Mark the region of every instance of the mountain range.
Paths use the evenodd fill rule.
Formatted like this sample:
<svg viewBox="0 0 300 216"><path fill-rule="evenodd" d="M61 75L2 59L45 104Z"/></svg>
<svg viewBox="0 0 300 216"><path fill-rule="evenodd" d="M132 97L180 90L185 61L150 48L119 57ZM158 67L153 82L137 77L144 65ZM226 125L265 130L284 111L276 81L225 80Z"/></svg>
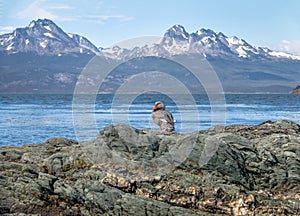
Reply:
<svg viewBox="0 0 300 216"><path fill-rule="evenodd" d="M274 51L267 48L256 47L235 36L229 37L220 32L215 32L209 29L201 29L193 33L189 33L180 25L175 25L168 29L158 43L127 49L116 46L109 48L98 48L85 37L71 33L66 33L52 21L48 19L40 19L31 22L27 27L18 28L11 33L0 35L0 66L1 70L0 87L0 92L35 92L48 93L73 92L76 82L81 71L94 56L98 56L117 61L127 59L146 57L165 57L185 55L191 55L195 53L203 54L212 66L222 83L225 92L244 92L255 93L260 92L287 93L300 83L300 57L286 53ZM117 82L115 76L110 77L110 81L121 83L129 76L131 68L125 66L119 69L121 76ZM140 70L147 68L146 63L139 63ZM107 83L109 90L111 86Z"/></svg>

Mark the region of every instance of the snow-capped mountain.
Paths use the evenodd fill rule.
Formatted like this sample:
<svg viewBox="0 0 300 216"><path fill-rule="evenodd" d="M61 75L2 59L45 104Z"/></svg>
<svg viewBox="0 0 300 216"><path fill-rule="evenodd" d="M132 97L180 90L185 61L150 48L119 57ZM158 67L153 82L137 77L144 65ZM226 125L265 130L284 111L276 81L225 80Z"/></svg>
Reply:
<svg viewBox="0 0 300 216"><path fill-rule="evenodd" d="M267 48L254 47L242 39L235 36L229 37L221 33L217 33L209 29L201 29L193 33L189 33L180 25L175 25L166 31L160 42L155 44L149 45L142 47L136 47L130 50L117 47L99 49L86 38L76 34L66 33L52 21L48 19L39 19L36 21L32 21L26 28L18 28L13 32L8 34L0 35L0 52L7 54L20 53L35 53L39 55L56 55L72 53L79 53L103 55L109 58L118 59L122 59L145 56L158 56L162 57L185 54L195 53L200 53L206 56L223 56L243 58L267 58L300 60L300 56L291 55L286 53L273 51Z"/></svg>
<svg viewBox="0 0 300 216"><path fill-rule="evenodd" d="M118 47L113 47L110 49L104 49L103 54L110 58L114 57L120 59L145 56L159 56L163 57L175 55L194 53L200 53L206 56L224 56L244 58L287 58L296 60L300 60L300 56L291 55L286 53L273 51L267 48L255 47L246 42L246 41L235 36L231 37L228 37L222 33L217 33L209 29L202 29L190 34L180 25L175 25L169 29L168 29L159 43L142 47L137 47L131 50L123 50ZM114 51L118 49L118 53Z"/></svg>
<svg viewBox="0 0 300 216"><path fill-rule="evenodd" d="M23 28L18 28L11 33L2 35L0 37L0 51L8 54L17 53L35 53L41 55L58 55L64 53L98 53L99 51L96 46L95 46L87 39L85 37L74 34L67 34L59 27L55 23L48 19L39 19L39 20L31 22L27 27Z"/></svg>
<svg viewBox="0 0 300 216"><path fill-rule="evenodd" d="M112 60L115 64L119 60L132 60L124 63L108 76L102 91L110 93L130 77L134 71L153 71L158 65L171 74L177 73L179 81L189 79L186 72L171 63L163 62L163 57L175 57L197 53L203 54L217 74L225 92L236 92L255 93L259 92L288 93L300 83L300 57L282 52L273 51L267 48L254 47L244 40L234 36L228 37L222 33L218 33L208 29L201 29L193 33L189 33L180 25L175 25L167 30L159 42L149 45L127 49L116 46L109 48L96 48L89 40L82 36L65 32L53 22L47 19L32 21L26 28L18 28L10 34L0 35L0 75L0 93L37 93L72 93L76 85L77 80L81 72L96 54L103 60ZM83 85L97 85L97 83L88 81ZM151 56L150 58L131 58ZM195 93L199 93L200 89L195 89ZM189 80L188 84L192 85L193 81Z"/></svg>

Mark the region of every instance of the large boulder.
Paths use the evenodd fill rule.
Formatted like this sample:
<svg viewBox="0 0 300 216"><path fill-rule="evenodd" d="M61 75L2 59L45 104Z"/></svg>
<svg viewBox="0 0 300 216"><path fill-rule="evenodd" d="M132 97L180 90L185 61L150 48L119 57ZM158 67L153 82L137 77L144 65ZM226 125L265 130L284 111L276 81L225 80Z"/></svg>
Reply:
<svg viewBox="0 0 300 216"><path fill-rule="evenodd" d="M282 120L274 122L269 121L256 126L242 125L212 127L208 130L185 134L175 133L165 134L158 131L136 129L124 124L111 125L103 129L95 140L82 143L60 138L49 139L45 143L37 145L26 145L19 147L0 147L0 214L13 214L80 215L213 215L221 214L236 215L296 215L300 213L300 126L292 121Z"/></svg>

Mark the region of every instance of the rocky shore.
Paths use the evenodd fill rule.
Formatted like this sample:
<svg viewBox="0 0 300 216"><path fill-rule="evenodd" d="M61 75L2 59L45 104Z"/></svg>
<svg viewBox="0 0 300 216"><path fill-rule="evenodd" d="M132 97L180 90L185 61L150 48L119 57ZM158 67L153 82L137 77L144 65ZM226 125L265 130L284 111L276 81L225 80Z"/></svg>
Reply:
<svg viewBox="0 0 300 216"><path fill-rule="evenodd" d="M296 123L284 120L273 122L269 121L255 126L244 125L218 126L202 131L186 134L163 134L158 131L138 130L127 125L111 125L100 131L96 140L82 143L60 138L49 139L43 144L16 147L8 146L0 148L0 215L142 215L300 215L300 126Z"/></svg>
<svg viewBox="0 0 300 216"><path fill-rule="evenodd" d="M292 94L300 94L300 85L298 86L294 89L293 88Z"/></svg>

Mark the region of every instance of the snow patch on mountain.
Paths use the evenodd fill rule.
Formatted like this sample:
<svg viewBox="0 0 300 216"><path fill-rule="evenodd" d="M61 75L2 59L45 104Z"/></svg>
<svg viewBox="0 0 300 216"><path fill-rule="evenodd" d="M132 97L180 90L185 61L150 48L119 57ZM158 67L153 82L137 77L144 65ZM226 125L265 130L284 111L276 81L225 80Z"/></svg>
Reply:
<svg viewBox="0 0 300 216"><path fill-rule="evenodd" d="M46 30L51 31L52 31L51 27L47 25L45 26L43 26Z"/></svg>
<svg viewBox="0 0 300 216"><path fill-rule="evenodd" d="M33 28L35 25L35 21L32 21L28 26L29 28Z"/></svg>
<svg viewBox="0 0 300 216"><path fill-rule="evenodd" d="M9 51L13 49L13 47L14 43L10 43L12 44L9 44L9 46L7 46L6 50Z"/></svg>
<svg viewBox="0 0 300 216"><path fill-rule="evenodd" d="M46 48L47 46L47 41L42 41L41 43L40 41L40 45L42 48Z"/></svg>
<svg viewBox="0 0 300 216"><path fill-rule="evenodd" d="M295 60L300 60L300 56L293 55L282 52L272 51L271 52L270 50L269 55L280 58L289 58Z"/></svg>
<svg viewBox="0 0 300 216"><path fill-rule="evenodd" d="M48 37L55 38L55 36L52 36L54 35L48 32L44 33L44 35Z"/></svg>
<svg viewBox="0 0 300 216"><path fill-rule="evenodd" d="M244 50L242 46L239 46L236 50L239 55L239 57L242 57L246 58L248 56L246 51Z"/></svg>
<svg viewBox="0 0 300 216"><path fill-rule="evenodd" d="M228 42L230 46L235 45L244 45L244 41L240 39L235 36L233 37L226 38L226 39Z"/></svg>

